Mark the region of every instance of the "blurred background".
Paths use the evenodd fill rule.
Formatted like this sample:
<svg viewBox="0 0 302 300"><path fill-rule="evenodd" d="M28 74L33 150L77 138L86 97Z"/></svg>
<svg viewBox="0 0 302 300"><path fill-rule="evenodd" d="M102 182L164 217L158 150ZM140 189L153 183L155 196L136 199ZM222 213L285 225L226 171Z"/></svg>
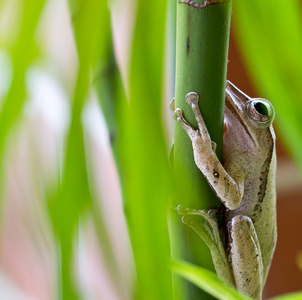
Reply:
<svg viewBox="0 0 302 300"><path fill-rule="evenodd" d="M14 300L23 299L58 299L60 276L57 270L58 252L48 210L48 192L55 185L62 172L62 165L71 116L71 101L76 82L79 63L69 9L67 1L52 0L44 2L34 31L34 60L26 67L25 82L24 107L16 122L12 127L5 150L4 169L2 173L1 192L2 197L1 208L1 238L0 299ZM112 155L108 133L95 92L90 90L81 116L85 133L87 155L91 161L90 173L96 183L93 191L101 206L101 198L107 201L103 207L105 220L115 252L113 254L125 279L125 287L118 287L122 290L131 285L132 261L130 246L123 211L118 177ZM78 269L79 287L82 291L83 299L121 299L113 282L108 275L91 215L83 216L74 249L75 255L74 261ZM13 56L11 49L22 34L22 26L26 15L33 19L34 8L44 1L0 1L0 95L3 102L8 93L14 74ZM26 59L26 49L21 50L19 60ZM128 16L126 11L123 17Z"/></svg>
<svg viewBox="0 0 302 300"><path fill-rule="evenodd" d="M60 282L57 269L58 257L57 237L53 233L52 216L48 212L50 194L62 176L63 161L72 113L72 101L77 79L79 60L67 1L57 0L46 0L42 10L36 14L38 19L33 28L33 39L18 43L26 9L32 15L42 1L1 0L0 5L0 88L1 108L10 96L13 79L19 76L19 70L24 76L24 85L15 85L14 96L25 100L21 103L15 102L11 119L9 114L1 116L4 129L0 129L1 161L1 215L0 300L38 299L42 300L57 299ZM90 87L83 107L81 116L85 145L85 157L88 162L90 189L94 200L92 206L102 211L104 225L96 226L97 218L90 212L81 214L76 241L73 247L78 283L83 299L131 299L130 291L134 281L134 264L123 209L120 181L111 149L108 129L97 98L96 92ZM286 139L287 128L283 124L298 119L290 115L290 108L286 117L277 109L276 125L278 166L277 177L278 243L264 293L265 298L302 289L302 217L302 179L297 166L302 158L298 158L292 145ZM228 79L250 96L268 98L275 106L275 99L270 97L270 90L260 83L264 75L255 80L255 71L251 67L254 57L249 55L244 49L250 45L242 37L245 26L240 23L248 8L241 7L235 0L229 51ZM134 25L136 1L114 1L111 7L116 58L125 83L129 66L128 58L130 52L131 34ZM288 64L284 72L287 79L291 82L291 76L295 77L296 87L301 80L302 68L292 76L289 68L293 64L297 69L302 66L300 47L302 39L300 24L295 24L299 41L293 35L287 41L282 35L277 36L268 28L262 30L289 51L279 60L281 64ZM108 231L113 256L122 279L117 287L107 267L107 258L99 238L104 236L99 227ZM291 95L283 99L284 111L291 105L292 96L296 102L292 104L300 123L296 137L290 138L297 141L296 148L301 144L301 103L301 95L286 81L287 87L292 89ZM166 113L167 146L172 140L172 119L170 114ZM21 47L30 43L31 47L30 59L21 71L19 67L28 55L27 49ZM167 83L166 108L172 93ZM295 13L296 18L301 12L300 1L292 1L300 7ZM292 48L299 52L298 58L290 52ZM261 41L255 47L266 48ZM277 18L279 12L275 11L270 13ZM254 38L250 34L251 44Z"/></svg>

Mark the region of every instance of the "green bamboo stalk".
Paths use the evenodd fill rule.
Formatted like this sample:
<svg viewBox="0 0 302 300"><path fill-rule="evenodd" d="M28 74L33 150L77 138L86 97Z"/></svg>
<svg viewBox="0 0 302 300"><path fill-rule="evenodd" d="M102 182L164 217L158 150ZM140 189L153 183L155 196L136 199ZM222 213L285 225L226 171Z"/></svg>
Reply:
<svg viewBox="0 0 302 300"><path fill-rule="evenodd" d="M194 116L189 106L185 101L185 97L188 92L194 91L198 93L200 97L199 105L212 139L217 145L216 153L221 160L222 154L222 143L225 88L231 6L231 0L211 1L211 5L203 7L205 3L200 0L195 2L182 0L177 3L176 69L175 106L182 109L185 117L193 126L197 126ZM178 182L179 198L174 204L181 204L188 207L203 209L220 207L220 203L212 191L194 162L191 142L184 130L176 122L175 127L173 163ZM172 256L176 258L182 258L194 264L213 270L214 269L209 251L204 243L193 231L182 224L177 214L171 214ZM175 293L176 299L212 299L211 297L178 277L175 280Z"/></svg>

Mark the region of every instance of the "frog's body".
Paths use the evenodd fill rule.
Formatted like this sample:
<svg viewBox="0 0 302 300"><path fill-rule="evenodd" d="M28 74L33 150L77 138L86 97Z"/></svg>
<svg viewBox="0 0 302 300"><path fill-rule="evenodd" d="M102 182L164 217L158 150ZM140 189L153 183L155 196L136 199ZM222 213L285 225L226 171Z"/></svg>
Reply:
<svg viewBox="0 0 302 300"><path fill-rule="evenodd" d="M183 117L180 109L175 110L175 118L187 132L192 141L195 160L196 164L208 181L214 191L226 208L225 217L228 239L229 260L226 254L219 233L217 222L212 212L208 214L203 211L179 208L179 213L183 214L183 222L189 225L203 238L210 248L217 273L225 281L235 284L238 289L255 299L261 299L261 295L276 244L276 204L275 181L276 164L275 143L275 135L271 124L274 117L274 110L270 103L263 99L251 99L227 81L226 93L224 142L223 155L223 164L220 163L212 146L212 142L198 107L198 95L194 93L189 93L186 98L194 113L199 129L195 131ZM198 221L195 216L200 216L206 220L206 225L202 225L199 217ZM203 227L208 227L213 234L207 234Z"/></svg>
<svg viewBox="0 0 302 300"><path fill-rule="evenodd" d="M250 98L234 87L231 83L227 83L225 109L225 116L224 120L225 124L223 155L223 165L229 175L236 175L232 173L235 168L231 165L236 164L244 170L244 191L242 199L238 208L231 210L227 209L225 214L227 224L235 215L241 215L248 216L253 222L260 246L263 263L263 282L265 282L272 257L275 248L276 240L276 191L275 184L276 164L275 141L275 134L270 121L269 126L261 127L252 123L245 111L245 106L239 103L250 101Z"/></svg>

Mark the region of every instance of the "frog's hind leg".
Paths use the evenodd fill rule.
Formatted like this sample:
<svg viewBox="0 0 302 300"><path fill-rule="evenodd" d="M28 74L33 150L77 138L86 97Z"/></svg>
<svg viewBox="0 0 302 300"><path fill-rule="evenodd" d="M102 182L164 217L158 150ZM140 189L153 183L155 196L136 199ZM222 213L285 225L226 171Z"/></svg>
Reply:
<svg viewBox="0 0 302 300"><path fill-rule="evenodd" d="M186 95L186 102L190 105L195 117L198 127L197 131L185 120L181 109L177 108L174 114L174 118L183 128L186 131L192 142L195 164L203 174L213 190L222 203L229 209L234 210L240 205L244 191L244 172L242 166L238 164L236 165L232 165L232 170L227 171L221 163L215 152L215 143L212 142L208 131L198 106L199 97L196 92L191 92ZM176 108L173 103L171 108Z"/></svg>
<svg viewBox="0 0 302 300"><path fill-rule="evenodd" d="M235 285L233 275L220 234L216 217L215 210L209 210L209 212L202 210L198 210L187 208L183 208L182 206L178 206L177 210L179 214L183 215L182 220L183 223L191 227L203 240L210 249L213 261L217 274L223 281L232 285Z"/></svg>
<svg viewBox="0 0 302 300"><path fill-rule="evenodd" d="M247 295L257 300L262 300L263 265L260 246L259 245L257 234L253 223L249 217L239 215L232 218L227 224L229 239L229 253L237 289Z"/></svg>

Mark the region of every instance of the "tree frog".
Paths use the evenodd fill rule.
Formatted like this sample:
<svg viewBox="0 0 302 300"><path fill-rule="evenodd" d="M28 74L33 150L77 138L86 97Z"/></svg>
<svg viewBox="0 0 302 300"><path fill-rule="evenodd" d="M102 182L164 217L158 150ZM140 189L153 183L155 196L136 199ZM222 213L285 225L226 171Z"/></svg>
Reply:
<svg viewBox="0 0 302 300"><path fill-rule="evenodd" d="M198 105L199 97L197 93L191 92L186 95L186 101L191 107L198 125L198 129L193 128L184 118L182 110L177 108L174 113L174 118L187 133L192 142L195 163L207 180L213 190L224 206L224 228L226 233L227 248L217 222L216 214L214 209L207 211L180 207L176 208L182 216L182 221L194 229L202 238L209 247L218 276L224 281L234 285L240 291L254 299L261 299L263 289L268 273L277 240L276 225L276 201L275 182L276 166L275 135L272 125L275 113L272 105L268 100L257 98L250 98L227 80L226 87L223 144L223 162L221 163L215 154L215 143L212 142Z"/></svg>

